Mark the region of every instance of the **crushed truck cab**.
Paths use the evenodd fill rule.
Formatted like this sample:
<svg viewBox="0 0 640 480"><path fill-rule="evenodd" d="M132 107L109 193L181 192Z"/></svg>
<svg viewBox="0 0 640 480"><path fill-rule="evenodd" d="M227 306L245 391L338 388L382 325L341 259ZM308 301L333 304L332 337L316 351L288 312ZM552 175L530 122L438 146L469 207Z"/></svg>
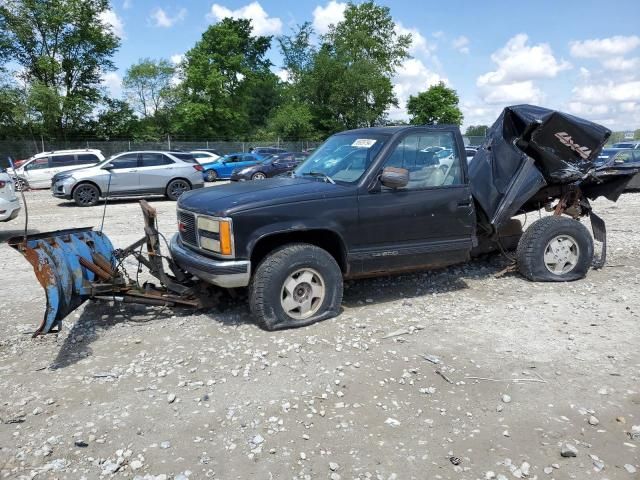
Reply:
<svg viewBox="0 0 640 480"><path fill-rule="evenodd" d="M636 171L609 164L596 168L594 161L611 132L602 126L563 113L529 105L505 108L471 162L467 162L463 139L457 126L442 125L366 128L334 134L289 176L220 186L182 194L177 205L178 232L170 242L169 274L163 271L163 262L147 262L152 274L159 278L164 291L153 290L151 300L177 304L196 301L199 282L225 288L248 287L249 306L259 324L269 330L302 326L340 314L343 280L442 267L467 261L476 253L516 247L517 266L522 275L533 281L568 281L583 278L591 266L600 266L605 262L606 240L605 223L594 214L589 201L602 195L616 201ZM515 215L545 209L553 214L533 223L523 234ZM146 226L149 259L161 258L154 221ZM11 243L36 266L29 238ZM130 299L141 298L140 287L112 281ZM106 258L113 278L122 279L116 259ZM581 220L590 216L593 236ZM601 243L600 254L595 256L594 239ZM93 289L104 293L106 279ZM69 305L79 305L71 295ZM54 236L46 242L60 243Z"/></svg>

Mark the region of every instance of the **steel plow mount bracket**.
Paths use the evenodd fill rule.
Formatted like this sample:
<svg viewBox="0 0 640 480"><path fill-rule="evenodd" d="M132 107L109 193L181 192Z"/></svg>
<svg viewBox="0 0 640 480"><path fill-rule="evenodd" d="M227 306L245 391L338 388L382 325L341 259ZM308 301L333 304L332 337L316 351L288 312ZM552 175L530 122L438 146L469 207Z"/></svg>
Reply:
<svg viewBox="0 0 640 480"><path fill-rule="evenodd" d="M201 303L196 294L197 284L178 268L170 258L162 256L160 241L161 235L158 230L156 210L145 201L140 201L145 223L145 236L125 249L117 251L105 234L90 227L55 231L10 238L8 244L23 255L32 266L38 281L46 293L46 309L42 320L32 336L59 331L63 319L88 299L111 300L160 306L200 307ZM122 265L125 258L133 257L148 269L150 274L160 281L161 287L150 284L139 285L128 277ZM165 271L163 260L167 262L171 273ZM146 255L141 252L146 244Z"/></svg>

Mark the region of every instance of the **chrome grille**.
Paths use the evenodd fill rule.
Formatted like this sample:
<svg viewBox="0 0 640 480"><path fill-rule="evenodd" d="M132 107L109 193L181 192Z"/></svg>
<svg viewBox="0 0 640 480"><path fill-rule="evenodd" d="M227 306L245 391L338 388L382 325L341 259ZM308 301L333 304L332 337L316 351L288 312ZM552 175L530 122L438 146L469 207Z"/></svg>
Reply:
<svg viewBox="0 0 640 480"><path fill-rule="evenodd" d="M196 233L196 219L194 214L188 212L182 211L178 211L178 220L181 225L179 231L180 229L180 237L183 242L191 244L195 246L198 245Z"/></svg>

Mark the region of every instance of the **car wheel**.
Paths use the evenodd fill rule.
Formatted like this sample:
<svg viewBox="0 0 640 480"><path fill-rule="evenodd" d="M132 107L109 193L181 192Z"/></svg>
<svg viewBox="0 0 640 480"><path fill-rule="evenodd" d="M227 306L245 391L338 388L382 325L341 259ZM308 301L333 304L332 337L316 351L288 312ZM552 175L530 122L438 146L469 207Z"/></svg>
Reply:
<svg viewBox="0 0 640 480"><path fill-rule="evenodd" d="M76 204L81 207L88 207L96 205L99 201L100 193L97 187L91 184L85 183L77 186L74 190L73 194L73 198Z"/></svg>
<svg viewBox="0 0 640 480"><path fill-rule="evenodd" d="M587 228L577 220L559 216L549 216L536 221L525 231L518 245L517 254L518 269L523 276L532 281L543 281L560 282L577 280L585 277L593 261L593 240Z"/></svg>
<svg viewBox="0 0 640 480"><path fill-rule="evenodd" d="M215 182L218 178L217 172L214 170L207 170L205 173L205 180L208 182Z"/></svg>
<svg viewBox="0 0 640 480"><path fill-rule="evenodd" d="M265 174L262 172L257 172L251 176L252 180L263 180L267 178Z"/></svg>
<svg viewBox="0 0 640 480"><path fill-rule="evenodd" d="M17 191L21 191L25 190L25 192L28 188L28 184L26 180L22 178L18 177L14 177L14 184Z"/></svg>
<svg viewBox="0 0 640 480"><path fill-rule="evenodd" d="M270 331L309 325L322 320L334 317L339 314L343 293L343 284L342 273L336 261L327 251L310 244L291 244L274 251L261 262L255 272L250 285L249 298L250 308L260 326Z"/></svg>
<svg viewBox="0 0 640 480"><path fill-rule="evenodd" d="M170 182L167 187L167 197L171 200L175 201L185 192L191 190L191 186L186 180L180 179L175 179Z"/></svg>

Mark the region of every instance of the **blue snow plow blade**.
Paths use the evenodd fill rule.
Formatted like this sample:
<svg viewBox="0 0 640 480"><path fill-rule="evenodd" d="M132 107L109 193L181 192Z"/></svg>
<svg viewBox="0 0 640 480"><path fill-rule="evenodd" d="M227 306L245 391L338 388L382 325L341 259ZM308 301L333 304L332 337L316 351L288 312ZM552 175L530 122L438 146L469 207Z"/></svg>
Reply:
<svg viewBox="0 0 640 480"><path fill-rule="evenodd" d="M112 243L104 233L88 228L69 229L10 238L8 244L23 255L32 266L39 282L45 291L47 304L44 317L32 336L59 331L64 318L89 299L136 303L154 306L200 308L211 303L203 300L203 292L208 294L205 287L179 268L172 259L162 254L160 241L161 235L157 228L157 211L145 201L140 200L145 224L145 236L123 249L114 250ZM160 283L159 287L147 282L142 285L130 279L123 266L124 259L130 256L137 260L139 269L143 264ZM170 271L165 270L165 262Z"/></svg>
<svg viewBox="0 0 640 480"><path fill-rule="evenodd" d="M78 307L95 293L96 282L114 280L118 283L115 273L115 262L113 246L107 236L90 228L80 228L12 238L8 240L9 245L21 253L31 264L39 282L46 292L47 307L41 323L33 336L59 329L62 319Z"/></svg>

